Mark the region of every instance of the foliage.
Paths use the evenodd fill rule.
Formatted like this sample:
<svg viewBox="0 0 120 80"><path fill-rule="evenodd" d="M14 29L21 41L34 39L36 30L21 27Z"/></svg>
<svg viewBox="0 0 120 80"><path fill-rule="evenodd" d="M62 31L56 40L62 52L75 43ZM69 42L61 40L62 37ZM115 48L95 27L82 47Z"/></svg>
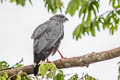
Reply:
<svg viewBox="0 0 120 80"><path fill-rule="evenodd" d="M0 70L4 69L9 67L9 64L5 61L1 61L0 64Z"/></svg>
<svg viewBox="0 0 120 80"><path fill-rule="evenodd" d="M98 80L93 77L87 74L86 74L79 80Z"/></svg>
<svg viewBox="0 0 120 80"><path fill-rule="evenodd" d="M10 69L15 68L19 68L23 66L23 64L20 64L24 61L23 60L22 58L20 61L12 66L11 66L5 61L0 61L0 71Z"/></svg>
<svg viewBox="0 0 120 80"><path fill-rule="evenodd" d="M16 2L17 5L25 6L26 2L26 0L10 0L10 2L14 3L12 2ZM32 1L30 0L28 0L31 5L32 5Z"/></svg>
<svg viewBox="0 0 120 80"><path fill-rule="evenodd" d="M8 76L6 72L2 72L4 73L0 74L0 80L7 80Z"/></svg>
<svg viewBox="0 0 120 80"><path fill-rule="evenodd" d="M68 5L68 6L66 10L66 14L69 13L72 17L75 13L79 8L80 4L83 4L78 0L71 0Z"/></svg>
<svg viewBox="0 0 120 80"><path fill-rule="evenodd" d="M25 79L21 79L24 78L29 78L24 76L28 75L23 72L19 72L18 74L14 75L13 75L10 77L9 78L6 71L5 73L4 70L6 70L15 68L19 68L23 66L23 64L20 64L24 61L23 60L22 58L20 61L12 66L11 66L5 61L0 61L0 71L3 71L0 75L0 80L12 80L16 75L17 79L18 80L27 80ZM31 79L26 79L29 80ZM21 75L21 76L20 77L20 75ZM24 77L21 77L22 76Z"/></svg>
<svg viewBox="0 0 120 80"><path fill-rule="evenodd" d="M62 70L57 69L55 64L53 63L45 63L40 65L38 74L41 74L42 78L45 78L46 75L46 79L60 80L65 80L64 77L65 79L65 75ZM74 74L74 75L67 79L70 80L97 80L91 76L87 74L85 75L81 78L78 77L78 74Z"/></svg>
<svg viewBox="0 0 120 80"><path fill-rule="evenodd" d="M120 0L110 0L110 2L109 3L113 5L111 6L115 9L116 9L120 8ZM117 4L117 5L116 6L116 4Z"/></svg>
<svg viewBox="0 0 120 80"><path fill-rule="evenodd" d="M67 80L78 80L78 74L76 74L71 77L69 77L71 78Z"/></svg>
<svg viewBox="0 0 120 80"><path fill-rule="evenodd" d="M113 36L114 32L118 30L118 25L120 21L120 15L119 17L120 13L120 7L118 7L114 9L114 5L113 8L113 10L108 11L100 15L98 15L99 13L98 14L99 10L99 1L95 0L87 0L87 2L85 2L83 6L82 4L79 12L79 17L81 18L82 16L82 21L77 27L74 31L73 34L73 38L77 38L75 39L77 40L83 36L83 35L88 34L89 36L90 32L92 36L95 36L95 32L96 30L100 31L100 26L104 27L103 28L103 30L108 29ZM69 14L71 14L70 12Z"/></svg>
<svg viewBox="0 0 120 80"><path fill-rule="evenodd" d="M48 13L51 9L52 13L56 13L58 9L61 11L63 4L64 3L60 1L62 0L44 0L45 2L45 7L49 8L48 9Z"/></svg>
<svg viewBox="0 0 120 80"><path fill-rule="evenodd" d="M12 68L19 68L23 66L23 64L21 64L23 61L23 57L19 62L13 65Z"/></svg>
<svg viewBox="0 0 120 80"><path fill-rule="evenodd" d="M40 65L38 74L41 74L42 78L44 78L46 76L47 79L52 78L50 79L57 80L64 80L64 75L62 70L57 69L55 64L53 63L45 63Z"/></svg>
<svg viewBox="0 0 120 80"><path fill-rule="evenodd" d="M64 74L62 70L58 69L57 68L55 64L53 63L43 63L45 64L41 64L39 67L38 75L39 73L40 77L38 78L44 79L42 78L49 80L49 79L56 80L65 80L66 74ZM36 79L28 75L24 72L21 71L16 74L13 75L8 77L8 75L6 71L5 73L4 70L5 70L9 69L22 67L23 65L18 67L17 65L18 65L22 64L20 63L24 61L23 60L22 58L19 62L12 66L13 67L7 66L9 65L6 61L2 61L1 60L0 65L5 65L3 66L2 67L0 71L3 71L2 73L0 75L0 80L31 80ZM96 80L96 79L90 76L86 75L81 78L78 77L78 74L74 74L74 75L67 79L70 80Z"/></svg>
<svg viewBox="0 0 120 80"><path fill-rule="evenodd" d="M55 76L56 70L58 69L56 68L55 64L52 63L45 63L40 65L38 74L41 74L42 78L44 78L45 74L47 73L47 78L53 78L53 76ZM49 72L48 71L49 71ZM48 73L47 72L48 72Z"/></svg>

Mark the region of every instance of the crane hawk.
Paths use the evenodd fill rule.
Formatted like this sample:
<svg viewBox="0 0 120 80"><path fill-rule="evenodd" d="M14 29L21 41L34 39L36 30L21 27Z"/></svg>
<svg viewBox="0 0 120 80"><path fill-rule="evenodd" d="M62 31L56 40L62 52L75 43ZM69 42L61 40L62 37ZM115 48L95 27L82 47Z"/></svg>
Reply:
<svg viewBox="0 0 120 80"><path fill-rule="evenodd" d="M52 17L48 20L42 24L37 27L34 31L31 37L33 40L34 38L34 42L33 46L34 50L33 49L34 57L34 61L35 65L34 70L34 75L36 75L38 71L39 66L39 62L41 61L45 61L45 59L47 59L50 54L54 55L58 49L62 39L63 39L64 35L64 27L63 23L68 20L65 16L61 14L58 14Z"/></svg>

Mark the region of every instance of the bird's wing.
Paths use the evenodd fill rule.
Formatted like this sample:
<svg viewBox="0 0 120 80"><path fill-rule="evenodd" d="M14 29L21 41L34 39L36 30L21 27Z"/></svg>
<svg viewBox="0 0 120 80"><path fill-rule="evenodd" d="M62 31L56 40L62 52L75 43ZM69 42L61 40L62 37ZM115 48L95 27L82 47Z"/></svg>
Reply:
<svg viewBox="0 0 120 80"><path fill-rule="evenodd" d="M51 21L48 26L46 30L42 36L35 39L34 42L34 50L36 53L40 53L42 50L46 51L50 49L57 41L62 35L63 33L63 25L57 22L53 21Z"/></svg>
<svg viewBox="0 0 120 80"><path fill-rule="evenodd" d="M38 26L34 31L31 37L33 39L40 37L46 29L48 27L49 21L46 22Z"/></svg>
<svg viewBox="0 0 120 80"><path fill-rule="evenodd" d="M34 40L34 44L33 48L34 46L34 51L35 53L39 53L45 48L49 41L47 39L46 41L46 36L47 36L45 32L42 36L35 39Z"/></svg>

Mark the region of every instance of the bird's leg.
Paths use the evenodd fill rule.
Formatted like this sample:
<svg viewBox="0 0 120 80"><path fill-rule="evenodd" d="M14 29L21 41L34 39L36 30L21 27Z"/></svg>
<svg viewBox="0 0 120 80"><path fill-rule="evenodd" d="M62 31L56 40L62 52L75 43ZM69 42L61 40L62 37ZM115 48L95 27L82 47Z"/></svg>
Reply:
<svg viewBox="0 0 120 80"><path fill-rule="evenodd" d="M61 57L61 61L64 61L62 60L66 59L61 53L58 49L58 53L59 53Z"/></svg>
<svg viewBox="0 0 120 80"><path fill-rule="evenodd" d="M49 61L48 57L47 59L47 63L51 63L51 61Z"/></svg>
<svg viewBox="0 0 120 80"><path fill-rule="evenodd" d="M49 61L47 57L47 63Z"/></svg>

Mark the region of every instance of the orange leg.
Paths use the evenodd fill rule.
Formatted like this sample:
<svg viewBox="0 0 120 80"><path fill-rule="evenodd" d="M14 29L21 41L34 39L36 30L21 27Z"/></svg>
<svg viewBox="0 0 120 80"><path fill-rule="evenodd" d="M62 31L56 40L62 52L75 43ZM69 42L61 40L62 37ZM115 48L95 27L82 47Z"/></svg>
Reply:
<svg viewBox="0 0 120 80"><path fill-rule="evenodd" d="M51 63L51 61L49 61L48 57L47 59L47 63Z"/></svg>
<svg viewBox="0 0 120 80"><path fill-rule="evenodd" d="M58 53L59 53L61 57L61 61L64 61L62 60L66 59L61 53L58 49Z"/></svg>

